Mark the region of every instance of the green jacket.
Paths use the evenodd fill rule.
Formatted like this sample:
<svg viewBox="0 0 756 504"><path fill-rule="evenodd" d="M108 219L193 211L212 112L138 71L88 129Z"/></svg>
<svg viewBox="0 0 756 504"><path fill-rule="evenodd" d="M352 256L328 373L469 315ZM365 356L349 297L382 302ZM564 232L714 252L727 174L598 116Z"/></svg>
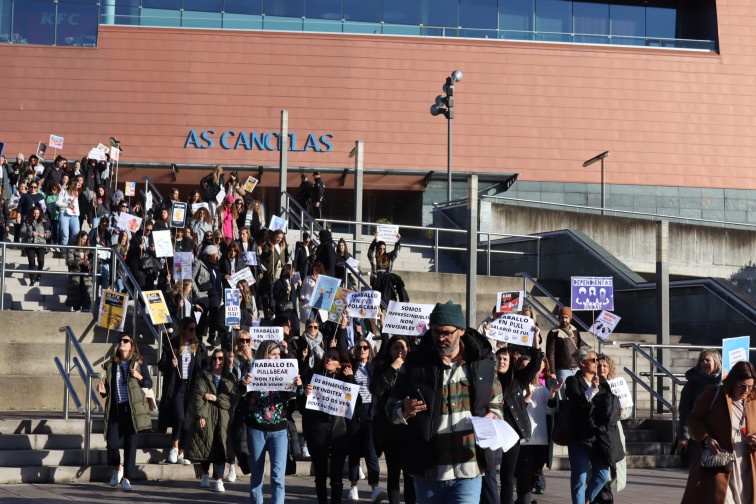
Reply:
<svg viewBox="0 0 756 504"><path fill-rule="evenodd" d="M132 419L132 423L136 432L151 430L152 426L149 405L142 388L152 388L152 382L147 364L138 362L138 356L133 355L128 368L138 370L144 379L140 381L130 376L127 377L127 391ZM104 413L104 435L107 440L109 417L111 406L117 395L116 384L116 368L111 360L105 364L105 370L103 380L107 392Z"/></svg>
<svg viewBox="0 0 756 504"><path fill-rule="evenodd" d="M228 429L233 397L233 382L228 375L223 375L216 390L212 373L203 370L195 381L192 398L190 402L186 426L190 433L188 447L186 453L186 458L192 461L211 461L214 443L218 443L224 454L224 461L226 460L228 437ZM208 393L216 396L217 400L212 402L203 397ZM201 419L205 419L206 423L204 428L199 427L197 422Z"/></svg>

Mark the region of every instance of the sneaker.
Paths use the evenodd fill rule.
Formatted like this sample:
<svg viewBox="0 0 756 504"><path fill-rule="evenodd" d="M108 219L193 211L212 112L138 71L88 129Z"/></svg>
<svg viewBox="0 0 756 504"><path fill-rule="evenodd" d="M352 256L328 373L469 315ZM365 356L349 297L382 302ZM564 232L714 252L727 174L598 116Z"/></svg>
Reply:
<svg viewBox="0 0 756 504"><path fill-rule="evenodd" d="M200 488L209 488L210 486L210 481L209 474L203 474L201 478Z"/></svg>
<svg viewBox="0 0 756 504"><path fill-rule="evenodd" d="M181 465L191 465L191 461L190 461L185 458L183 453L180 453L177 458L177 463Z"/></svg>
<svg viewBox="0 0 756 504"><path fill-rule="evenodd" d="M377 486L376 486L373 491L371 496L371 500L373 504L374 504L378 503L387 498L387 492L379 487Z"/></svg>
<svg viewBox="0 0 756 504"><path fill-rule="evenodd" d="M361 480L366 479L366 476L360 464L359 469L359 479Z"/></svg>
<svg viewBox="0 0 756 504"><path fill-rule="evenodd" d="M227 481L232 482L234 482L237 478L235 467L235 463L231 463L230 466L228 474Z"/></svg>
<svg viewBox="0 0 756 504"><path fill-rule="evenodd" d="M113 470L112 473L112 477L109 484L112 488L116 486L122 481L123 477L123 468L119 469L121 470Z"/></svg>
<svg viewBox="0 0 756 504"><path fill-rule="evenodd" d="M222 479L218 479L215 483L215 491L218 492L225 492L224 484Z"/></svg>
<svg viewBox="0 0 756 504"><path fill-rule="evenodd" d="M169 452L168 457L168 462L172 464L173 464L177 463L178 457L178 448L176 447L172 447Z"/></svg>
<svg viewBox="0 0 756 504"><path fill-rule="evenodd" d="M311 457L308 448L307 443L305 442L302 448L302 455L304 459L310 459Z"/></svg>
<svg viewBox="0 0 756 504"><path fill-rule="evenodd" d="M359 500L358 491L358 487L356 486L352 486L349 491L348 495L348 499L352 501L357 501Z"/></svg>
<svg viewBox="0 0 756 504"><path fill-rule="evenodd" d="M122 489L124 491L130 491L132 490L132 486L130 484L129 480L125 478L124 477L121 481Z"/></svg>

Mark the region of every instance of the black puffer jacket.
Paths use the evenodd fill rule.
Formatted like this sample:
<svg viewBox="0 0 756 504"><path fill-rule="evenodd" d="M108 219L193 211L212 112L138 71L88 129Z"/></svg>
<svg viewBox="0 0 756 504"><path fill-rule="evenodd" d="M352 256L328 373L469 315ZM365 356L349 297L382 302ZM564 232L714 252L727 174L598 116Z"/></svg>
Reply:
<svg viewBox="0 0 756 504"><path fill-rule="evenodd" d="M683 387L681 393L678 408L679 417L678 428L678 435L679 439L688 439L691 437L688 430L687 422L687 418L693 407L697 399L706 387L710 385L718 385L721 381L721 374L708 375L701 371L691 367L685 374L687 382Z"/></svg>
<svg viewBox="0 0 756 504"><path fill-rule="evenodd" d="M529 385L538 373L544 356L543 352L528 346L524 353L531 357L529 364L523 369L498 375L502 387L503 399L503 418L519 435L520 439L530 440L532 428L529 415L527 411L527 404L524 399L525 393ZM510 360L510 367L513 368L518 364Z"/></svg>

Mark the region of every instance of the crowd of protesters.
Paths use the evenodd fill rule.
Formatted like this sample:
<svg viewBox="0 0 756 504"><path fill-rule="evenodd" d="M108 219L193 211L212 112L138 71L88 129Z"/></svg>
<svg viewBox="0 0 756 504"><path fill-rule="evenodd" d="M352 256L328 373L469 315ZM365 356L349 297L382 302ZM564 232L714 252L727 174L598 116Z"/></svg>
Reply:
<svg viewBox="0 0 756 504"><path fill-rule="evenodd" d="M505 345L487 337L491 322L502 314L495 311L476 329L468 328L460 306L451 302L435 304L426 333L416 338L382 332L382 321L343 317L333 322L310 306L319 275L336 276L352 286L343 262L350 257L346 242L334 243L328 230L320 233L318 247L306 232L292 248L282 230L268 230L264 204L245 190L239 175L217 166L183 201L177 188L150 209L110 188L110 163L84 159L71 164L60 156L46 169L34 155L26 162L20 153L11 165L0 157L0 236L28 244L75 246L58 251L72 272L92 272L93 254L82 246L99 245L119 252L142 290L162 289L174 324L173 335L156 364L163 376L157 431L172 433L165 461L174 464L201 464L201 487L221 491L241 473L250 475L250 501L261 504L266 451L270 460L271 501L285 502L285 475L293 473L297 459L312 459L317 503L340 503L344 492L343 469L348 460L349 500L359 500L360 459L365 459L371 502L466 502L531 504L532 494L546 491L545 467L550 467L557 428L570 426L560 440L569 450L572 504L613 502L612 483L621 491L626 482L624 437L620 421L629 415L607 384L616 371L612 359L588 346L593 338L575 329L570 308L562 308L542 350L540 332L535 325L532 346ZM706 387L720 382L721 359L715 350L706 350L689 374L680 404L680 449L691 457L693 467L684 502L752 502L756 420L748 410L756 374L750 363L736 365L721 387ZM153 387L149 371L132 338L125 333L118 341L97 391L104 397L108 462L114 468L110 484L131 491L139 433L153 428L144 390ZM352 418L305 408L316 374L360 387ZM291 392L247 390L255 359L295 359L299 370ZM506 452L479 448L467 418L485 416L506 421L518 439ZM398 241L391 253L375 237L368 254L372 269L371 286L383 294L394 280L391 268L401 247ZM175 252L191 252L194 260L190 278L172 278L171 258L157 257L153 232L170 230ZM321 218L326 189L317 172L313 184L303 174L298 196L303 207L316 218ZM92 310L92 278L83 274L69 281L66 304L74 310ZM701 451L734 452L734 469L724 475L700 471ZM240 289L241 299L240 324L227 328L222 311L224 288ZM284 341L252 341L250 326L281 326ZM46 248L31 247L26 250L30 270L43 270ZM171 227L172 204L187 201L188 215L182 227ZM124 213L144 219L136 232L119 227L119 217ZM101 287L123 290L121 280L109 287L110 271L102 260ZM387 482L385 491L379 483L379 456L385 455ZM254 282L230 283L234 275L248 267ZM294 422L295 411L302 415L302 440ZM39 275L30 274L29 285L42 281ZM721 420L729 412L733 424ZM533 317L527 306L521 313Z"/></svg>

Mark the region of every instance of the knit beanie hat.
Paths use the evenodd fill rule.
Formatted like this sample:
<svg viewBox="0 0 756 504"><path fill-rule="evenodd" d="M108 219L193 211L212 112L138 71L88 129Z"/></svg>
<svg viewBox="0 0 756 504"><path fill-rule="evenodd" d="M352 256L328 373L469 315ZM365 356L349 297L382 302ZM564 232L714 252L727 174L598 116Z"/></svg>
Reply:
<svg viewBox="0 0 756 504"><path fill-rule="evenodd" d="M558 316L564 315L568 316L571 321L573 317L572 311L570 307L565 306L559 309Z"/></svg>
<svg viewBox="0 0 756 504"><path fill-rule="evenodd" d="M461 305L455 304L451 300L444 303L436 303L435 307L430 315L429 321L430 325L453 326L459 328L464 328L467 326L465 318L462 311Z"/></svg>

